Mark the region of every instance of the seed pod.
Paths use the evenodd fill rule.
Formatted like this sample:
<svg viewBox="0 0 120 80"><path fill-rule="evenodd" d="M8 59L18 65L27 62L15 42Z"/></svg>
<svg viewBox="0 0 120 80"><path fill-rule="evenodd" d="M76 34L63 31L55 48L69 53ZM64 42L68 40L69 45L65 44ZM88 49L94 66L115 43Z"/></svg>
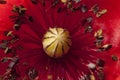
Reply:
<svg viewBox="0 0 120 80"><path fill-rule="evenodd" d="M44 36L43 38L43 42L42 42L44 50L48 56L55 58L62 57L62 55L66 54L69 50L72 43L71 40L69 33L67 30L60 28L50 28Z"/></svg>

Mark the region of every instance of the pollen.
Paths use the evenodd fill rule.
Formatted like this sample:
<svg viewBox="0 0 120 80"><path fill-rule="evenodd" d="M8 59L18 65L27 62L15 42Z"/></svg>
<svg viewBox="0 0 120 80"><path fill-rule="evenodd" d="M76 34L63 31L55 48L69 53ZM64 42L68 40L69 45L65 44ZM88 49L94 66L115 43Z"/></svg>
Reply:
<svg viewBox="0 0 120 80"><path fill-rule="evenodd" d="M63 56L63 55L67 54L72 44L71 39L69 32L65 29L61 28L49 28L49 29L45 34L43 37L43 42L42 40L43 48L44 50L47 55L54 58L58 58Z"/></svg>

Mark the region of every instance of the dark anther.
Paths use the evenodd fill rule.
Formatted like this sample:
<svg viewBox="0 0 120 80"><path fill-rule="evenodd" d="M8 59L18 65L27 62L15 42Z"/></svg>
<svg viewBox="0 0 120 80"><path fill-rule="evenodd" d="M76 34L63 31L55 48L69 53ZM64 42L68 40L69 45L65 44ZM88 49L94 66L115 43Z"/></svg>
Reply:
<svg viewBox="0 0 120 80"><path fill-rule="evenodd" d="M107 9L104 9L96 13L96 17L98 17L98 18L102 16L103 14L107 13Z"/></svg>
<svg viewBox="0 0 120 80"><path fill-rule="evenodd" d="M57 11L58 13L62 12L62 8L60 6Z"/></svg>
<svg viewBox="0 0 120 80"><path fill-rule="evenodd" d="M99 48L102 52L103 51L108 50L112 48L112 45L110 44L106 44L102 46Z"/></svg>
<svg viewBox="0 0 120 80"><path fill-rule="evenodd" d="M20 45L18 45L17 48L18 50L22 50L24 48Z"/></svg>
<svg viewBox="0 0 120 80"><path fill-rule="evenodd" d="M89 80L88 75L84 75L82 76L81 76L80 80Z"/></svg>
<svg viewBox="0 0 120 80"><path fill-rule="evenodd" d="M32 0L30 1L34 4L38 4L39 0Z"/></svg>
<svg viewBox="0 0 120 80"><path fill-rule="evenodd" d="M23 24L23 20L22 22L23 18L24 17L20 17L20 16L14 20L14 24L18 24L19 25Z"/></svg>
<svg viewBox="0 0 120 80"><path fill-rule="evenodd" d="M104 80L104 78L105 76L103 71L98 71L98 73L97 74L100 80Z"/></svg>
<svg viewBox="0 0 120 80"><path fill-rule="evenodd" d="M81 25L84 26L87 22L86 18L85 20L84 18L81 22Z"/></svg>
<svg viewBox="0 0 120 80"><path fill-rule="evenodd" d="M83 0L72 0L75 1L77 3L81 2Z"/></svg>
<svg viewBox="0 0 120 80"><path fill-rule="evenodd" d="M18 24L14 24L13 29L15 30L19 30L21 26Z"/></svg>
<svg viewBox="0 0 120 80"><path fill-rule="evenodd" d="M14 5L12 10L15 14L10 16L10 20L11 18L14 23L13 29L15 30L19 30L22 24L25 24L25 21L27 18L25 14L27 9L22 5L18 6Z"/></svg>
<svg viewBox="0 0 120 80"><path fill-rule="evenodd" d="M103 45L103 48L106 50L108 50L112 48L112 45L110 44L107 44Z"/></svg>
<svg viewBox="0 0 120 80"><path fill-rule="evenodd" d="M81 9L82 13L86 13L88 10L87 6L84 4L82 4Z"/></svg>
<svg viewBox="0 0 120 80"><path fill-rule="evenodd" d="M99 67L104 67L105 63L105 61L101 59L98 59L96 62Z"/></svg>
<svg viewBox="0 0 120 80"><path fill-rule="evenodd" d="M14 4L12 11L14 12L18 12L19 11L19 7L15 5Z"/></svg>
<svg viewBox="0 0 120 80"><path fill-rule="evenodd" d="M16 42L18 39L19 41L19 37L16 35L15 35L11 38L10 43L12 44Z"/></svg>
<svg viewBox="0 0 120 80"><path fill-rule="evenodd" d="M28 76L32 79L34 79L38 76L38 72L33 68L30 68L28 72Z"/></svg>
<svg viewBox="0 0 120 80"><path fill-rule="evenodd" d="M90 26L90 25L85 28L85 33L88 32L92 32L93 31L92 26Z"/></svg>
<svg viewBox="0 0 120 80"><path fill-rule="evenodd" d="M13 60L9 63L8 68L9 69L11 69L18 63L19 59L18 57L14 57L10 60Z"/></svg>
<svg viewBox="0 0 120 80"><path fill-rule="evenodd" d="M13 19L18 18L20 16L12 15L8 18Z"/></svg>
<svg viewBox="0 0 120 80"><path fill-rule="evenodd" d="M52 7L55 7L59 2L59 0L54 0L52 3Z"/></svg>
<svg viewBox="0 0 120 80"><path fill-rule="evenodd" d="M3 40L0 42L4 43L8 43L8 40Z"/></svg>
<svg viewBox="0 0 120 80"><path fill-rule="evenodd" d="M57 77L57 79L55 80L66 80L66 79L62 77L63 78Z"/></svg>
<svg viewBox="0 0 120 80"><path fill-rule="evenodd" d="M33 22L34 21L32 16L29 16L28 18L30 22Z"/></svg>
<svg viewBox="0 0 120 80"><path fill-rule="evenodd" d="M116 55L112 55L112 60L114 61L118 61L118 57Z"/></svg>
<svg viewBox="0 0 120 80"><path fill-rule="evenodd" d="M102 36L98 38L97 36L95 43L102 43L104 38L103 36Z"/></svg>
<svg viewBox="0 0 120 80"><path fill-rule="evenodd" d="M7 57L5 57L1 59L1 62L5 63L6 62L9 60Z"/></svg>
<svg viewBox="0 0 120 80"><path fill-rule="evenodd" d="M18 40L19 40L19 36L17 35L13 35L15 36L11 39Z"/></svg>
<svg viewBox="0 0 120 80"><path fill-rule="evenodd" d="M4 42L0 44L0 48L3 49L7 48L7 44L8 43Z"/></svg>
<svg viewBox="0 0 120 80"><path fill-rule="evenodd" d="M25 9L23 5L18 6L14 5L12 11L19 14L19 16L22 15L24 15L26 11L26 7Z"/></svg>
<svg viewBox="0 0 120 80"><path fill-rule="evenodd" d="M19 13L22 15L24 15L27 9L23 7L25 6L21 5L19 9Z"/></svg>
<svg viewBox="0 0 120 80"><path fill-rule="evenodd" d="M8 2L5 0L0 0L0 4L6 4Z"/></svg>
<svg viewBox="0 0 120 80"><path fill-rule="evenodd" d="M23 62L23 66L28 66L30 64L27 62Z"/></svg>
<svg viewBox="0 0 120 80"><path fill-rule="evenodd" d="M45 6L45 0L41 0L42 5Z"/></svg>
<svg viewBox="0 0 120 80"><path fill-rule="evenodd" d="M104 36L100 35L102 36L97 36L96 39L99 40L103 40L104 38Z"/></svg>
<svg viewBox="0 0 120 80"><path fill-rule="evenodd" d="M104 37L100 37L102 38L97 38L95 42L96 46L99 48L103 47L102 46Z"/></svg>
<svg viewBox="0 0 120 80"><path fill-rule="evenodd" d="M91 11L96 14L99 10L99 6L97 4L95 5L91 8Z"/></svg>
<svg viewBox="0 0 120 80"><path fill-rule="evenodd" d="M94 80L94 76L95 77L93 74L89 73L88 73L85 79L86 80Z"/></svg>
<svg viewBox="0 0 120 80"><path fill-rule="evenodd" d="M13 35L13 33L12 35L13 31L6 31L5 30L4 35L8 37Z"/></svg>
<svg viewBox="0 0 120 80"><path fill-rule="evenodd" d="M69 2L67 4L67 8L71 10L71 11L75 11L75 9L72 4L73 3Z"/></svg>
<svg viewBox="0 0 120 80"><path fill-rule="evenodd" d="M81 22L82 26L86 25L87 24L91 24L93 20L93 18L91 17L90 17L83 19Z"/></svg>
<svg viewBox="0 0 120 80"><path fill-rule="evenodd" d="M79 6L75 8L74 6L73 10L76 11L80 10L80 6Z"/></svg>
<svg viewBox="0 0 120 80"><path fill-rule="evenodd" d="M15 69L12 69L8 75L7 75L6 79L9 80L16 80L17 76L18 78L19 76Z"/></svg>
<svg viewBox="0 0 120 80"><path fill-rule="evenodd" d="M12 51L12 49L8 47L6 47L4 51L5 54L11 53Z"/></svg>
<svg viewBox="0 0 120 80"><path fill-rule="evenodd" d="M87 23L91 23L93 20L93 18L91 17L89 17L86 19Z"/></svg>

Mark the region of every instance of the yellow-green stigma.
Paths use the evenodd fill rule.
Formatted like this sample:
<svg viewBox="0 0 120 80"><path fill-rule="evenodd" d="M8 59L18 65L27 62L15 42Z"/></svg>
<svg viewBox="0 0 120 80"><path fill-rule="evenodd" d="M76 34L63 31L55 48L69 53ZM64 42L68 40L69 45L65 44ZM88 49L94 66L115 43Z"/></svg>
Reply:
<svg viewBox="0 0 120 80"><path fill-rule="evenodd" d="M62 28L49 28L49 29L45 34L43 38L43 43L42 41L43 47L43 48L46 54L51 57L56 58L62 57L63 55L67 54L69 50L71 45L72 45L71 39L68 31Z"/></svg>

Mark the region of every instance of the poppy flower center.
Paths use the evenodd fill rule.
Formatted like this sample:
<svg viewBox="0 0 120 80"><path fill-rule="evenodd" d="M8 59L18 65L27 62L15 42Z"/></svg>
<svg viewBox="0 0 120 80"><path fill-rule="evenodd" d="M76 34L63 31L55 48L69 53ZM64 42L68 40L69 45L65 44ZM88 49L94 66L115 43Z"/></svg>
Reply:
<svg viewBox="0 0 120 80"><path fill-rule="evenodd" d="M51 57L56 58L62 57L63 55L67 54L69 50L71 45L72 45L71 39L69 33L66 29L60 28L49 28L49 30L44 34L42 44L43 44L43 48L46 54Z"/></svg>

